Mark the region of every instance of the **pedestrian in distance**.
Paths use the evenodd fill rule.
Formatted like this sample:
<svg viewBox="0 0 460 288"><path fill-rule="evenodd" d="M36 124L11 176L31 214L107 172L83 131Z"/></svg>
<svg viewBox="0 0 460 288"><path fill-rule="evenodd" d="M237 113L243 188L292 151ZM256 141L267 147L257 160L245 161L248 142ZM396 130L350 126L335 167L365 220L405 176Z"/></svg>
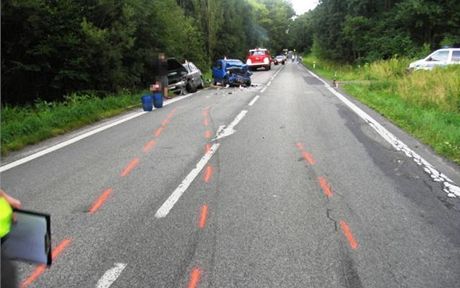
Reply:
<svg viewBox="0 0 460 288"><path fill-rule="evenodd" d="M154 61L153 66L153 73L154 79L153 83L155 83L150 86L150 90L152 93L155 92L159 85L160 91L161 91L164 98L169 99L171 98L168 95L168 80L167 76L168 70L168 66L166 57L164 53L159 53L158 58Z"/></svg>

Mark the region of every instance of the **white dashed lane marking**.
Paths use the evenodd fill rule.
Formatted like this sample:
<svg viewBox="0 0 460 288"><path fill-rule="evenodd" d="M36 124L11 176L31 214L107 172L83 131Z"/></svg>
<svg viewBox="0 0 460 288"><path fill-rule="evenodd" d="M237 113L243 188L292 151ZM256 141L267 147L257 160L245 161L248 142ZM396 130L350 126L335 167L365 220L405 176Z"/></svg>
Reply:
<svg viewBox="0 0 460 288"><path fill-rule="evenodd" d="M104 274L99 280L96 285L96 288L109 288L117 279L125 268L126 268L127 264L121 263L115 263L115 267L113 267L105 272Z"/></svg>

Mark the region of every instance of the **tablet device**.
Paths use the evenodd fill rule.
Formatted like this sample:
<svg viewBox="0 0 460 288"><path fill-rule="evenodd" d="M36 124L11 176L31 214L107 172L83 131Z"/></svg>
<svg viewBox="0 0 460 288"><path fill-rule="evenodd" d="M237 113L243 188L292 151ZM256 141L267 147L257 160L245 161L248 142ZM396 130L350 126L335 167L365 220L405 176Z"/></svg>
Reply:
<svg viewBox="0 0 460 288"><path fill-rule="evenodd" d="M10 231L3 240L2 238L1 251L8 259L44 264L50 266L52 262L51 249L51 236L50 215L36 212L18 209L14 209L15 219Z"/></svg>

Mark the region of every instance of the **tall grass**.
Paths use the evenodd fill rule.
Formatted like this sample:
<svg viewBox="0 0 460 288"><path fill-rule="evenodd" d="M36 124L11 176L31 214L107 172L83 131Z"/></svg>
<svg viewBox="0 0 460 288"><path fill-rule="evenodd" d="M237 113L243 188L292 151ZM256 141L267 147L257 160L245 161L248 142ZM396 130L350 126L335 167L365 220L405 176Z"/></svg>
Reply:
<svg viewBox="0 0 460 288"><path fill-rule="evenodd" d="M398 82L397 92L402 98L415 105L437 109L448 112L460 112L460 66L453 66L442 69L435 69L432 71L416 71L405 77L403 81Z"/></svg>
<svg viewBox="0 0 460 288"><path fill-rule="evenodd" d="M455 65L444 68L439 68L432 71L415 71L411 73L405 71L411 60L404 58L396 58L378 61L360 66L342 65L322 60L310 55L304 58L305 65L324 77L341 82L346 92L355 97L391 120L402 128L433 148L438 153L460 164L460 65ZM312 68L314 63L317 68Z"/></svg>
<svg viewBox="0 0 460 288"><path fill-rule="evenodd" d="M27 145L34 144L45 139L62 134L69 131L97 121L104 118L118 114L135 105L140 105L140 93L135 93L126 92L119 95L110 96L101 98L91 95L75 95L68 96L64 102L55 102L37 101L35 104L23 107L5 106L1 107L1 151L2 155L6 155L10 151L21 149Z"/></svg>

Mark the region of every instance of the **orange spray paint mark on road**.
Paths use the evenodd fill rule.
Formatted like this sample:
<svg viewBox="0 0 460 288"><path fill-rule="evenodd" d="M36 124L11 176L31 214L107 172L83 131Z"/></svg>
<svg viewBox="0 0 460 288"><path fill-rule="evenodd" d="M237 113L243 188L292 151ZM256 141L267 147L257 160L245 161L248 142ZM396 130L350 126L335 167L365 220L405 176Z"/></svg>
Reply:
<svg viewBox="0 0 460 288"><path fill-rule="evenodd" d="M318 177L318 179L320 186L322 189L324 193L328 198L332 197L333 194L331 189L330 185L324 177Z"/></svg>
<svg viewBox="0 0 460 288"><path fill-rule="evenodd" d="M162 126L164 127L171 122L170 121L168 118L162 121Z"/></svg>
<svg viewBox="0 0 460 288"><path fill-rule="evenodd" d="M209 124L208 118L206 118L208 117L204 118L203 123L203 125L207 127Z"/></svg>
<svg viewBox="0 0 460 288"><path fill-rule="evenodd" d="M111 188L109 188L105 190L98 199L94 202L93 203L88 211L90 214L94 214L104 203L113 191L113 189Z"/></svg>
<svg viewBox="0 0 460 288"><path fill-rule="evenodd" d="M150 152L154 147L156 145L156 141L155 140L151 140L145 144L143 148L143 152L146 153Z"/></svg>
<svg viewBox="0 0 460 288"><path fill-rule="evenodd" d="M304 145L302 143L298 142L297 141L296 146L300 151L302 154L302 156L306 162L307 162L311 165L315 164L315 161L312 155L306 151L305 152Z"/></svg>
<svg viewBox="0 0 460 288"><path fill-rule="evenodd" d="M345 221L341 220L340 222L340 226L344 234L348 241L350 246L353 250L357 249L358 245L358 244L353 235L349 226Z"/></svg>
<svg viewBox="0 0 460 288"><path fill-rule="evenodd" d="M130 174L132 170L136 168L138 165L140 161L140 159L138 158L134 158L123 170L120 175L122 177L124 177Z"/></svg>
<svg viewBox="0 0 460 288"><path fill-rule="evenodd" d="M206 168L204 176L204 180L206 183L210 183L209 182L212 176L213 171L212 166L208 165Z"/></svg>
<svg viewBox="0 0 460 288"><path fill-rule="evenodd" d="M207 205L203 205L201 208L201 210L199 222L199 228L202 229L205 227L207 218L208 211L208 207Z"/></svg>
<svg viewBox="0 0 460 288"><path fill-rule="evenodd" d="M302 153L303 159L312 165L315 164L315 159L313 159L313 156L309 153L307 151L303 151Z"/></svg>
<svg viewBox="0 0 460 288"><path fill-rule="evenodd" d="M36 268L27 279L22 282L20 286L21 288L25 288L27 287L37 280L46 270L46 265L42 264L36 267ZM61 243L52 250L52 259L55 260L60 253L68 246L70 245L71 241L70 239L64 239Z"/></svg>
<svg viewBox="0 0 460 288"><path fill-rule="evenodd" d="M205 145L205 154L206 154L210 151L211 147L211 143L210 145L209 143Z"/></svg>
<svg viewBox="0 0 460 288"><path fill-rule="evenodd" d="M178 108L174 108L167 116L168 119L171 119L174 115L177 109Z"/></svg>
<svg viewBox="0 0 460 288"><path fill-rule="evenodd" d="M192 272L191 272L189 281L188 288L194 288L198 287L198 284L200 280L201 276L201 271L200 269L195 267L196 268L193 268Z"/></svg>
<svg viewBox="0 0 460 288"><path fill-rule="evenodd" d="M156 130L154 134L156 136L154 137L159 137L165 128L165 127L162 126L160 127Z"/></svg>
<svg viewBox="0 0 460 288"><path fill-rule="evenodd" d="M305 151L302 152L302 153L304 160L308 162L310 165L314 165L315 163L315 161L312 155L309 153Z"/></svg>
<svg viewBox="0 0 460 288"><path fill-rule="evenodd" d="M209 130L208 129L205 133L205 138L207 139L211 138L212 134L213 133Z"/></svg>

